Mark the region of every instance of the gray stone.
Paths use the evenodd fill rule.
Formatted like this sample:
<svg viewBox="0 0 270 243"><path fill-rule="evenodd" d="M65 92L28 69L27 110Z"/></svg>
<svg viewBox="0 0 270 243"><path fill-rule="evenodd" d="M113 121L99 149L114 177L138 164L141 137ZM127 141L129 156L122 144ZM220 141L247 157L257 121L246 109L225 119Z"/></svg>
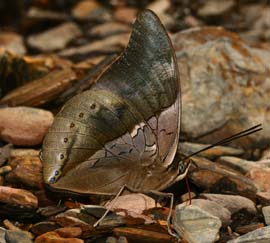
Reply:
<svg viewBox="0 0 270 243"><path fill-rule="evenodd" d="M245 209L249 212L255 214L256 214L257 211L255 205L253 201L245 197L236 195L217 194L213 194L203 193L204 194L200 194L200 197L213 201L229 210L232 214L237 212L241 210L241 209Z"/></svg>
<svg viewBox="0 0 270 243"><path fill-rule="evenodd" d="M265 226L267 227L260 228L248 233L237 238L238 239L228 241L227 243L269 243L270 241L270 226Z"/></svg>
<svg viewBox="0 0 270 243"><path fill-rule="evenodd" d="M5 235L5 237L6 243L31 243L33 242L32 239L29 238L29 234L28 234L25 232L17 230L6 230Z"/></svg>
<svg viewBox="0 0 270 243"><path fill-rule="evenodd" d="M212 215L217 217L222 221L222 225L225 226L226 226L230 225L231 221L231 212L227 209L221 204L216 203L218 202L202 199L193 199L192 201L192 205L195 206L196 206Z"/></svg>
<svg viewBox="0 0 270 243"><path fill-rule="evenodd" d="M190 205L187 206L183 204L176 206L175 211L173 217L173 224L176 231L179 235L181 237L185 240L190 243L211 243L217 241L219 238L219 230L222 224L220 219L212 215L196 206Z"/></svg>

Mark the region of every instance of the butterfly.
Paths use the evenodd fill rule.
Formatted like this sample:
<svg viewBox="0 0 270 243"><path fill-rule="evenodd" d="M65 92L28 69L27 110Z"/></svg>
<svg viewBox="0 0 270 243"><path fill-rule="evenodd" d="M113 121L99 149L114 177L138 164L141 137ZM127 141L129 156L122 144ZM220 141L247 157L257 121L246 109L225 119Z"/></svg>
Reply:
<svg viewBox="0 0 270 243"><path fill-rule="evenodd" d="M134 24L129 42L125 50L105 71L94 85L88 90L72 98L67 102L56 116L54 122L44 139L42 148L43 174L45 184L53 190L66 191L79 194L114 195L125 185L138 191L162 190L185 177L190 164L190 160L184 160L179 163L174 161L179 138L181 109L181 93L177 62L172 44L166 31L156 14L149 10L144 10L138 15Z"/></svg>

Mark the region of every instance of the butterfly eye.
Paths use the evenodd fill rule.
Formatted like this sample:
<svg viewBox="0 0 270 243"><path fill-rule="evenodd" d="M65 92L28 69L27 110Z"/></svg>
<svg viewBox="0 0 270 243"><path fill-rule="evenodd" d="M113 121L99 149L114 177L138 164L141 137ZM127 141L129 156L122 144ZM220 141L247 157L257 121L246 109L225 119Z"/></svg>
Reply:
<svg viewBox="0 0 270 243"><path fill-rule="evenodd" d="M183 161L182 160L179 164L178 168L179 174L184 174L186 170L187 166L186 168L186 163Z"/></svg>

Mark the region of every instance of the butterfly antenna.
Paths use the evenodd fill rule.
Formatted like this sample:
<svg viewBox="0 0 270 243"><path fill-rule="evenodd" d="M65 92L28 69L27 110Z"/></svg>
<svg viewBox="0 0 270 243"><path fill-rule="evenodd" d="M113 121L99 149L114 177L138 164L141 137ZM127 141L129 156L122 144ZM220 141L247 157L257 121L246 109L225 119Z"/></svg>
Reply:
<svg viewBox="0 0 270 243"><path fill-rule="evenodd" d="M242 131L226 138L219 141L195 152L194 153L187 156L182 160L185 160L191 157L209 149L217 146L224 145L234 140L238 139L242 137L247 136L254 133L259 131L262 130L262 124L258 124L248 129Z"/></svg>

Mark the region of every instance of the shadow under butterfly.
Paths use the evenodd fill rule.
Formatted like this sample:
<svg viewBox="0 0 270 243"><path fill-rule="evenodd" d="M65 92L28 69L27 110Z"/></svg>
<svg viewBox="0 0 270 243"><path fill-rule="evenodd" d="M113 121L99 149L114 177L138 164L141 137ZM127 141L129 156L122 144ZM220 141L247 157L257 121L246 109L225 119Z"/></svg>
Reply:
<svg viewBox="0 0 270 243"><path fill-rule="evenodd" d="M68 101L57 115L43 142L42 152L44 181L50 188L82 194L116 195L124 184L137 191L163 190L186 175L189 165L188 160L182 162L181 166L173 161L176 151L179 137L181 105L180 98L180 86L177 63L173 48L165 29L156 15L149 10L144 10L137 17L127 48L90 89L74 97Z"/></svg>

